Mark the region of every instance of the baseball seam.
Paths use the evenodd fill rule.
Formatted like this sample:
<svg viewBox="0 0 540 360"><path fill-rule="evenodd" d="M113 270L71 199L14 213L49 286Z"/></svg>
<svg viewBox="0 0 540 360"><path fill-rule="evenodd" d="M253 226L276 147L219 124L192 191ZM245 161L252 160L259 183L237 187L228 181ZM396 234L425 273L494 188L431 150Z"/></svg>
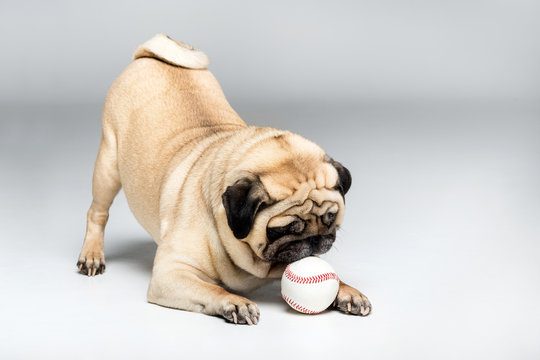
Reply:
<svg viewBox="0 0 540 360"><path fill-rule="evenodd" d="M321 274L310 276L301 276L294 273L291 269L289 264L284 271L285 277L289 280L294 283L301 284L314 284L323 282L329 280L333 279L339 282L339 278L337 274L333 272L329 272ZM308 314L317 314L323 311L315 311L307 308L297 303L292 299L286 295L282 294L283 299L292 307L296 310L303 313Z"/></svg>
<svg viewBox="0 0 540 360"><path fill-rule="evenodd" d="M292 282L300 284L310 284L319 283L328 280L333 279L339 281L339 278L337 274L333 272L330 272L312 276L306 277L296 274L290 269L290 265L288 265L285 270L285 274L286 278Z"/></svg>
<svg viewBox="0 0 540 360"><path fill-rule="evenodd" d="M287 296L283 294L282 295L283 299L292 307L296 310L302 313L309 314L317 314L321 312L317 311L314 311L302 306Z"/></svg>

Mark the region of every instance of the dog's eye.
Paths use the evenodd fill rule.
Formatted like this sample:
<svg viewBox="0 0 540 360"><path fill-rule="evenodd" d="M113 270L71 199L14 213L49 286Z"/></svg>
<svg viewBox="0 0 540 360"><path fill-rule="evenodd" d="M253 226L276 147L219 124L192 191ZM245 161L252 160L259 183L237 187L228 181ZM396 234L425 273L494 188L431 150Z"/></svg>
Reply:
<svg viewBox="0 0 540 360"><path fill-rule="evenodd" d="M299 219L294 221L288 225L288 229L291 233L298 234L302 233L304 231L305 227L305 222L302 220Z"/></svg>
<svg viewBox="0 0 540 360"><path fill-rule="evenodd" d="M335 212L328 212L322 216L321 219L324 224L329 227L335 222L337 215Z"/></svg>

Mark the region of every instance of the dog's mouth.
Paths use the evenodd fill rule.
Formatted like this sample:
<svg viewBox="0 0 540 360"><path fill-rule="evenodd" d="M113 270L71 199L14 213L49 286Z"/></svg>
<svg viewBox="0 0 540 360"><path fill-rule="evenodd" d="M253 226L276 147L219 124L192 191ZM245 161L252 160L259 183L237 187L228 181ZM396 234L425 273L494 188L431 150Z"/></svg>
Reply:
<svg viewBox="0 0 540 360"><path fill-rule="evenodd" d="M311 236L307 238L303 239L292 240L278 245L279 246L269 246L265 252L265 258L271 262L288 263L294 262L309 256L323 254L330 250L335 240L335 233L330 234Z"/></svg>

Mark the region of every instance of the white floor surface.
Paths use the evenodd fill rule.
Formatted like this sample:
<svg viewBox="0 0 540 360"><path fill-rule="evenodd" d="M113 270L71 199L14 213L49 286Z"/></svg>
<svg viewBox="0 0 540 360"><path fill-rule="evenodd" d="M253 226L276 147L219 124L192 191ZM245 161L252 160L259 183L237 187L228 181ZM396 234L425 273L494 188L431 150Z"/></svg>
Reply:
<svg viewBox="0 0 540 360"><path fill-rule="evenodd" d="M113 206L106 236L107 272L92 279L78 274L75 267L84 231L86 210L90 203L91 175L98 144L101 105L40 106L6 105L0 109L0 359L9 359L269 359L510 359L515 360L540 359L540 124L538 108L510 104L458 105L370 104L350 107L315 104L250 106L239 102L234 104L246 121L294 130L321 144L329 154L345 164L353 173L353 187L347 198L348 211L344 226L333 249L323 257L333 265L343 279L362 290L372 301L375 312L367 318L347 316L334 311L310 317L293 312L282 302L277 285L249 295L260 305L261 319L259 326L234 326L218 318L154 306L145 301L155 246L131 215L122 194Z"/></svg>

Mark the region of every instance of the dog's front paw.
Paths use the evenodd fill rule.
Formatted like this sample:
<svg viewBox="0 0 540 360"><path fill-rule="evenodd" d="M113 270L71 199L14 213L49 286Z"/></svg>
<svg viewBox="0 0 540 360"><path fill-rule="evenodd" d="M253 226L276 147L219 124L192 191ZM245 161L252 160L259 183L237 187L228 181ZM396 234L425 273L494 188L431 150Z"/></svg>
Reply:
<svg viewBox="0 0 540 360"><path fill-rule="evenodd" d="M367 297L357 290L345 284L341 283L338 294L334 303L334 307L343 312L349 314L355 315L366 316L371 313L372 307L370 302Z"/></svg>
<svg viewBox="0 0 540 360"><path fill-rule="evenodd" d="M253 302L247 299L240 296L235 295L231 295L226 297L222 306L221 315L228 321L235 324L240 324L255 325L258 323L260 316L260 312L257 305Z"/></svg>
<svg viewBox="0 0 540 360"><path fill-rule="evenodd" d="M101 248L98 247L98 249L83 249L79 257L77 264L80 273L90 276L95 276L96 274L100 274L104 273L105 269L105 262L104 253Z"/></svg>

